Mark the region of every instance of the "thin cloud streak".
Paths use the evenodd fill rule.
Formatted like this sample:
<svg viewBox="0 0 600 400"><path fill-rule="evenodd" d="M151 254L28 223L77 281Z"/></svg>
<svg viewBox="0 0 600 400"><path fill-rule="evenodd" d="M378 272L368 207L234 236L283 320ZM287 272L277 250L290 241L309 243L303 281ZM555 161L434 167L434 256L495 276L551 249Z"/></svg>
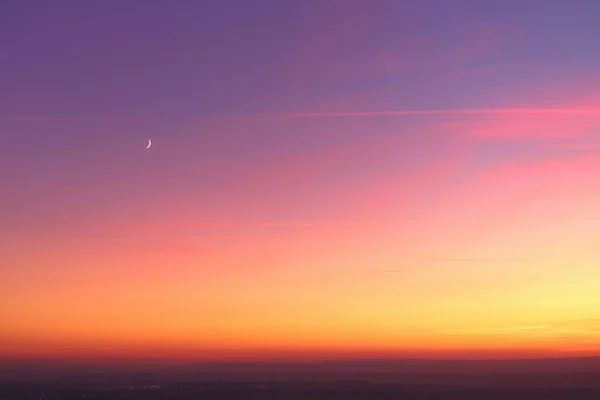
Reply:
<svg viewBox="0 0 600 400"><path fill-rule="evenodd" d="M259 117L292 118L296 117L303 118L336 117L364 117L387 116L433 115L600 115L600 108L484 108L480 109L466 109L416 110L398 110L354 112L319 112L297 113L251 113L217 114L207 115L205 116L224 117ZM73 120L85 120L90 118L80 117L56 117L34 116L0 116L0 122L56 121Z"/></svg>
<svg viewBox="0 0 600 400"><path fill-rule="evenodd" d="M492 108L490 109L462 109L450 110L446 109L440 110L400 110L378 111L356 112L333 112L311 113L265 113L243 114L231 114L228 116L251 117L362 117L385 116L431 115L553 115L600 115L600 108Z"/></svg>
<svg viewBox="0 0 600 400"><path fill-rule="evenodd" d="M472 262L476 263L478 262L509 261L513 261L515 262L520 260L516 259L504 258L482 257L427 257L426 259L430 261L447 262Z"/></svg>
<svg viewBox="0 0 600 400"><path fill-rule="evenodd" d="M552 325L548 324L541 324L539 325L523 325L513 326L498 328L482 329L478 329L464 330L456 333L473 334L498 334L511 332L547 330L552 328Z"/></svg>
<svg viewBox="0 0 600 400"><path fill-rule="evenodd" d="M108 228L112 230L116 229L121 230L155 229L169 229L192 228L308 228L314 226L314 223L306 222L262 222L258 223L252 222L241 222L237 223L233 222L207 222L205 223L171 223L139 224L123 224L116 226L109 226Z"/></svg>
<svg viewBox="0 0 600 400"><path fill-rule="evenodd" d="M89 118L77 117L56 117L34 116L0 116L0 122L24 122L47 121L62 121L81 120L85 120Z"/></svg>
<svg viewBox="0 0 600 400"><path fill-rule="evenodd" d="M480 329L471 329L455 331L451 334L484 334L488 335L502 334L516 332L542 332L558 334L563 337L570 338L574 336L563 336L567 333L580 333L576 338L597 339L597 333L600 332L600 319L593 319L586 319L565 321L547 324L542 324L520 325L494 328Z"/></svg>

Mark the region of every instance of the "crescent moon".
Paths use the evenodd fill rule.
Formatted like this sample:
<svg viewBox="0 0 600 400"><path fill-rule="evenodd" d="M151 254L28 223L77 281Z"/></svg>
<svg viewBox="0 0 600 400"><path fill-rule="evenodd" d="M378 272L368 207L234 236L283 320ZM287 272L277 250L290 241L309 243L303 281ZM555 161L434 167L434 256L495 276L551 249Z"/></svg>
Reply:
<svg viewBox="0 0 600 400"><path fill-rule="evenodd" d="M151 147L152 143L150 139L148 139L148 144L146 148L147 149Z"/></svg>

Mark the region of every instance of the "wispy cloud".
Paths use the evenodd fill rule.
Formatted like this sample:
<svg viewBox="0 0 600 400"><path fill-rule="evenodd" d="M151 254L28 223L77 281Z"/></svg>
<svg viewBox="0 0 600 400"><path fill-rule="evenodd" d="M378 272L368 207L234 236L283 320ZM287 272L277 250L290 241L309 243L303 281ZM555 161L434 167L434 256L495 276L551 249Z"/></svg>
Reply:
<svg viewBox="0 0 600 400"><path fill-rule="evenodd" d="M107 228L114 230L114 229L127 231L132 230L174 229L197 228L307 228L313 226L314 224L310 222L284 222L200 222L196 223L192 222L186 223L188 222L145 223L122 224L117 226L110 226Z"/></svg>
<svg viewBox="0 0 600 400"><path fill-rule="evenodd" d="M582 151L586 151L595 152L600 150L600 143L554 143L550 145L549 144L549 148L565 150Z"/></svg>
<svg viewBox="0 0 600 400"><path fill-rule="evenodd" d="M486 329L474 329L464 330L456 333L473 334L499 334L515 332L541 331L544 331L552 328L552 325L546 324L541 324L539 325L523 325L503 327Z"/></svg>
<svg viewBox="0 0 600 400"><path fill-rule="evenodd" d="M566 328L598 332L600 333L600 318L593 318L589 319L585 319L573 320L556 323L553 325L562 328Z"/></svg>
<svg viewBox="0 0 600 400"><path fill-rule="evenodd" d="M371 268L365 268L363 269L362 269L357 270L361 272L374 273L403 273L407 272L407 268L395 268L397 269L390 268L386 269L378 268L369 269Z"/></svg>
<svg viewBox="0 0 600 400"><path fill-rule="evenodd" d="M447 262L452 263L456 262L460 263L465 262L471 262L476 263L480 262L501 261L520 261L517 259L504 258L482 257L429 257L426 259L430 261Z"/></svg>
<svg viewBox="0 0 600 400"><path fill-rule="evenodd" d="M493 335L516 334L523 334L556 338L568 340L573 339L598 340L600 331L600 319L583 319L579 320L564 321L545 324L539 324L519 325L491 328L459 330L451 333L462 335Z"/></svg>
<svg viewBox="0 0 600 400"><path fill-rule="evenodd" d="M55 121L76 120L83 120L88 119L83 117L60 117L38 116L0 116L0 122L25 122L48 121Z"/></svg>
<svg viewBox="0 0 600 400"><path fill-rule="evenodd" d="M600 115L600 108L483 108L481 109L441 109L437 110L433 109L423 110L393 110L371 111L340 112L274 113L234 114L230 114L230 116L249 117L331 117L364 117L387 116L431 115Z"/></svg>
<svg viewBox="0 0 600 400"><path fill-rule="evenodd" d="M140 241L145 240L152 239L152 237L144 236L121 236L115 235L111 236L107 235L94 235L84 236L79 235L71 237L73 240L90 241ZM235 235L186 235L183 234L179 235L173 235L170 237L176 238L180 237L181 238L197 240L232 240L247 239L253 236Z"/></svg>

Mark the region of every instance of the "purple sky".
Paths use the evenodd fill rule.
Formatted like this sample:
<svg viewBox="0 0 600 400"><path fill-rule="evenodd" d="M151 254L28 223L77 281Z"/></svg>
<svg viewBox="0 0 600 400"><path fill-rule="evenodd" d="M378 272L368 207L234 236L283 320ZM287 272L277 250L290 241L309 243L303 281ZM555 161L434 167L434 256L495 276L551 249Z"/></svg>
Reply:
<svg viewBox="0 0 600 400"><path fill-rule="evenodd" d="M524 308L567 276L562 266L542 261L551 251L592 241L595 225L577 225L577 234L543 233L551 219L591 221L597 219L597 164L600 67L600 2L595 0L283 1L244 1L158 0L47 1L5 0L0 3L0 291L14 311L2 318L12 323L0 336L0 346L25 336L46 349L69 337L62 329L70 325L78 339L112 344L135 336L134 330L88 333L78 331L79 314L64 309L79 298L74 287L111 291L123 297L124 309L139 311L116 282L134 280L149 268L156 280L139 283L140 299L162 289L174 295L187 292L199 306L214 298L192 285L207 280L230 296L223 307L244 314L245 296L284 305L299 299L332 305L317 316L312 305L299 306L297 326L307 321L324 321L307 335L316 348L334 338L339 326L358 335L342 343L354 348L375 343L381 325L410 336L415 325L429 332L459 329L443 325L432 304L452 304L464 327L480 332L511 332L511 326L554 326L575 309L582 320L591 318L599 303L579 304L576 291L563 293L564 307L555 315L532 312L518 322L501 305L512 304L509 289L524 276L542 278L516 295ZM189 346L199 321L172 312L172 300L157 300L182 327L174 340ZM95 316L99 327L118 320L112 308L93 297L78 302ZM436 261L448 259L496 260L459 265L447 275L461 278L447 285L437 282ZM470 305L487 301L463 288L498 290L502 286L498 309L472 310ZM378 273L400 264L410 272L405 281L423 288L422 295ZM356 298L371 330L351 319L335 319ZM578 283L595 282L588 267L593 251L580 250ZM263 346L252 337L230 337L220 331L224 346ZM396 293L406 293L420 313L399 318L402 302ZM495 271L497 261L518 256L538 261ZM344 274L346 270L373 270L370 281ZM47 337L35 335L36 323L55 327ZM55 299L43 311L31 307L47 298ZM447 303L443 295L456 289L457 303ZM156 333L160 322L140 316ZM298 337L279 344L291 348L300 344ZM497 339L476 338L477 344L495 344ZM266 319L255 329L274 329ZM391 304L388 311L374 312L383 304ZM239 289L234 278L250 282ZM436 342L442 347L464 342ZM231 317L248 330L243 318ZM484 317L499 314L495 322Z"/></svg>

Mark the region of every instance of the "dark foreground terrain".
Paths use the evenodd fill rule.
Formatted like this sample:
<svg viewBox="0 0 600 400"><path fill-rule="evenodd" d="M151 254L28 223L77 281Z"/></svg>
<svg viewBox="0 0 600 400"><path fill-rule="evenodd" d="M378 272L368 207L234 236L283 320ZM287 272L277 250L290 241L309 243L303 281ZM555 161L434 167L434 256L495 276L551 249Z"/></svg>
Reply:
<svg viewBox="0 0 600 400"><path fill-rule="evenodd" d="M300 400L371 399L375 400L398 399L467 399L507 400L532 399L555 400L600 399L600 357L585 358L488 361L426 360L412 359L390 360L354 360L296 363L275 362L265 363L176 363L172 364L142 363L95 365L80 363L36 363L0 362L0 400L69 400L76 399L115 400L119 399L204 400L268 400L273 399Z"/></svg>
<svg viewBox="0 0 600 400"><path fill-rule="evenodd" d="M571 388L549 387L544 388L524 387L481 387L465 386L378 384L354 382L311 383L305 382L280 382L275 384L262 382L210 382L194 383L172 382L164 386L115 387L77 388L76 384L69 386L36 383L24 384L5 384L0 387L0 400L10 399L21 400L57 400L92 399L96 400L141 399L181 400L204 399L235 400L288 399L292 400L371 399L375 400L390 399L522 399L600 399L600 390L591 388Z"/></svg>

